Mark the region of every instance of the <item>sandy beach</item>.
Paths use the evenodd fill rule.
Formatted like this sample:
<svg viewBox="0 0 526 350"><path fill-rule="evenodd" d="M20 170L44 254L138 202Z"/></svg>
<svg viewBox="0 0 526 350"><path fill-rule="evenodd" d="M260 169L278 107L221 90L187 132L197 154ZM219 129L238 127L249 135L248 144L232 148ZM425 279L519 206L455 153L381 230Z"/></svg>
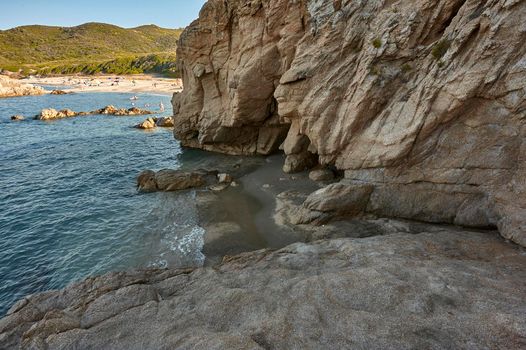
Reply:
<svg viewBox="0 0 526 350"><path fill-rule="evenodd" d="M61 87L70 92L133 92L156 93L170 95L175 92L182 90L182 79L176 79L164 78L151 75L134 75L122 76L112 75L82 76L75 75L71 76L43 77L31 77L23 80L24 83L36 85L48 85Z"/></svg>

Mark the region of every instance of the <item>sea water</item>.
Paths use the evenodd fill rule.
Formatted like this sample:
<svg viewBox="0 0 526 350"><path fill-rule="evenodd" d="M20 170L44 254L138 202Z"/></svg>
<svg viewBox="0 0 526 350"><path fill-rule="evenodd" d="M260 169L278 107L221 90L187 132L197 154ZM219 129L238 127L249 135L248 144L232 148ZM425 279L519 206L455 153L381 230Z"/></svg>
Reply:
<svg viewBox="0 0 526 350"><path fill-rule="evenodd" d="M192 192L142 194L136 193L135 178L139 172L146 169L159 170L165 168L178 169L185 160L181 148L169 129L142 131L131 127L146 117L85 116L47 122L31 120L42 108L69 109L76 111L90 111L109 105L126 108L131 107L131 97L136 94L139 98L134 105L143 108L147 103L157 112L154 116L171 116L170 96L147 94L109 93L81 93L79 94L34 96L0 99L0 317L16 301L26 295L46 290L59 288L90 275L133 268L199 266L202 262L203 231L198 225ZM10 116L17 114L25 116L26 120L18 122L10 121ZM161 114L158 105L162 102L167 109Z"/></svg>

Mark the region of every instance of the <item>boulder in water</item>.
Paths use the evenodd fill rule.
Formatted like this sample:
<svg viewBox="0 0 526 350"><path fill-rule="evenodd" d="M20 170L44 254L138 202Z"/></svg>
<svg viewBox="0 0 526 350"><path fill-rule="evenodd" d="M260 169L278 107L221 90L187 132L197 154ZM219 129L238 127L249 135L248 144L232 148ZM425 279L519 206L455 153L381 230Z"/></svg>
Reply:
<svg viewBox="0 0 526 350"><path fill-rule="evenodd" d="M188 171L166 169L156 172L147 170L140 173L137 179L137 187L140 192L167 191L165 192L182 190L192 188L197 188L217 184L217 180L216 176L217 172L200 170L194 171Z"/></svg>
<svg viewBox="0 0 526 350"><path fill-rule="evenodd" d="M61 90L52 90L50 94L53 95L64 95L68 94L68 92Z"/></svg>
<svg viewBox="0 0 526 350"><path fill-rule="evenodd" d="M118 109L116 108L112 105L109 105L92 113L95 114L112 115L118 112Z"/></svg>
<svg viewBox="0 0 526 350"><path fill-rule="evenodd" d="M40 120L51 120L67 118L73 117L78 115L79 114L69 109L65 109L58 111L52 108L48 108L50 109L43 109L40 114L35 117L35 119Z"/></svg>
<svg viewBox="0 0 526 350"><path fill-rule="evenodd" d="M142 192L153 192L157 191L157 187L155 177L155 172L151 170L145 170L140 173L137 178L137 185L138 189Z"/></svg>
<svg viewBox="0 0 526 350"><path fill-rule="evenodd" d="M135 128L146 130L150 130L156 128L156 124L154 119L152 118L147 118L147 119L140 123L136 125L135 124Z"/></svg>
<svg viewBox="0 0 526 350"><path fill-rule="evenodd" d="M161 127L174 127L174 121L173 117L159 117L156 122L156 126Z"/></svg>
<svg viewBox="0 0 526 350"><path fill-rule="evenodd" d="M119 109L106 114L111 114L117 116L129 116L144 115L153 114L153 112L151 111L141 109L136 107L131 107L133 108L125 109Z"/></svg>
<svg viewBox="0 0 526 350"><path fill-rule="evenodd" d="M21 121L25 119L25 117L21 115L14 115L9 118L13 121Z"/></svg>

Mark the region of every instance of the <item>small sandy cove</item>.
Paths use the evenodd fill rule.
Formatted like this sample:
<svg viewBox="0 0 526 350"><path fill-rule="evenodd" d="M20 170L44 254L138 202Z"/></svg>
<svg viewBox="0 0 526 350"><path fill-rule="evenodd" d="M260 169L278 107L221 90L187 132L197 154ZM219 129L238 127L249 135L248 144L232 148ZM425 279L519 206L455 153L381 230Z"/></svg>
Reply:
<svg viewBox="0 0 526 350"><path fill-rule="evenodd" d="M39 85L50 85L58 88L62 86L69 92L136 92L165 94L169 95L182 90L182 79L171 79L148 75L130 75L126 76L106 75L98 75L96 76L68 76L46 77L31 77L23 80L24 83Z"/></svg>

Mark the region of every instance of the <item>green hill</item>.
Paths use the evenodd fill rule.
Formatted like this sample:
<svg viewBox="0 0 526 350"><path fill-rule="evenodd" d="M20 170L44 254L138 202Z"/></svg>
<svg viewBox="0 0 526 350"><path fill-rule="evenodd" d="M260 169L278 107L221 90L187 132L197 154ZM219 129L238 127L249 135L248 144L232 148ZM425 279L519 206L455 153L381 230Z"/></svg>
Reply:
<svg viewBox="0 0 526 350"><path fill-rule="evenodd" d="M75 73L79 72L89 74L104 72L120 74L150 72L167 73L174 73L175 50L182 29L166 29L151 25L127 29L112 25L99 23L87 23L76 27L55 27L35 25L18 27L0 32L0 68L15 71L50 73Z"/></svg>

